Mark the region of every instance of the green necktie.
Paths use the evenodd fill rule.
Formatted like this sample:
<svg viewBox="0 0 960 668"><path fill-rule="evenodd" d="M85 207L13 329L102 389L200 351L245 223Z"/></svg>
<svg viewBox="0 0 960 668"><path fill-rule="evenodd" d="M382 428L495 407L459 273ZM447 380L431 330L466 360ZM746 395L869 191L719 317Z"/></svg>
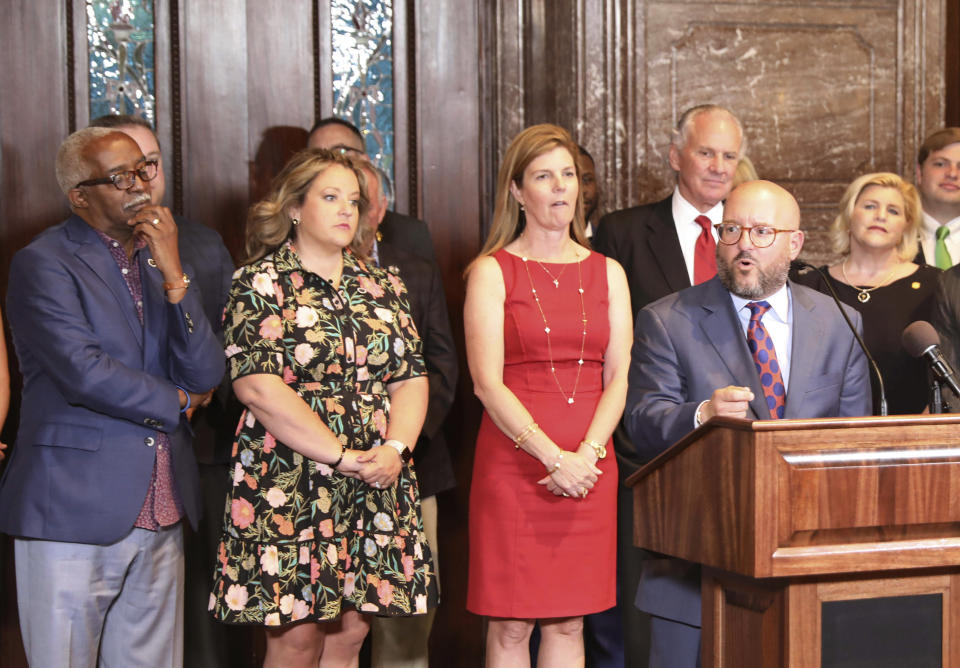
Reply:
<svg viewBox="0 0 960 668"><path fill-rule="evenodd" d="M950 229L945 225L941 225L936 232L935 257L935 263L938 268L945 270L953 267L953 262L945 242L946 237L950 234Z"/></svg>

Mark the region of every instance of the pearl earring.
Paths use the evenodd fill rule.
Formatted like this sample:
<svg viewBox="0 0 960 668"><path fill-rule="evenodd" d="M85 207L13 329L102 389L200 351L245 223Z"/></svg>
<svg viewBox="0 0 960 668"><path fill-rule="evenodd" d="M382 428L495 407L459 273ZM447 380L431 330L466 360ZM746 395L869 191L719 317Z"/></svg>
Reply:
<svg viewBox="0 0 960 668"><path fill-rule="evenodd" d="M292 224L295 226L299 225L300 222L298 218L293 218L292 220Z"/></svg>

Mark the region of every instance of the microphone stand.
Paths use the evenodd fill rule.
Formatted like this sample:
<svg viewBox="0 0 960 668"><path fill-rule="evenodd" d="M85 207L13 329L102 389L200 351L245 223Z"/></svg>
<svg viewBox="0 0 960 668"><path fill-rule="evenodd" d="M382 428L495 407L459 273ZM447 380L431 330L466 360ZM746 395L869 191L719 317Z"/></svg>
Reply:
<svg viewBox="0 0 960 668"><path fill-rule="evenodd" d="M888 410L887 402L883 380L878 366L869 351L859 333L847 314L833 286L832 282L820 268L801 260L795 260L794 264L804 268L809 268L814 270L821 276L838 308L859 345L864 353L866 358L878 381L880 412L880 416L888 416Z"/></svg>
<svg viewBox="0 0 960 668"><path fill-rule="evenodd" d="M941 386L940 381L934 378L931 385L930 414L939 414L943 413L942 389Z"/></svg>

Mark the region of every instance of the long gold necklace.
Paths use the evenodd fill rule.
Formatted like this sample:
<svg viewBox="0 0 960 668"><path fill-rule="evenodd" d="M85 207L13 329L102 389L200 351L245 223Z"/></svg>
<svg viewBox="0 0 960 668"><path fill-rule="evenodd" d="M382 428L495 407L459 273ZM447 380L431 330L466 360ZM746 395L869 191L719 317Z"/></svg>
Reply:
<svg viewBox="0 0 960 668"><path fill-rule="evenodd" d="M898 267L896 263L884 277L879 284L872 287L862 287L855 285L848 279L845 268L847 260L844 260L841 266L842 275L846 283L859 292L857 296L858 301L865 304L869 301L871 297L870 292L886 285Z"/></svg>
<svg viewBox="0 0 960 668"><path fill-rule="evenodd" d="M573 388L569 396L564 391L556 372L552 351L551 330L533 281L526 256L521 256L529 281L533 297L536 303L542 319L546 336L550 369L561 395L569 406L575 403L575 397L584 360L583 360L587 330L587 318L585 309L584 294L582 283L582 276L581 261L576 262L578 272L578 291L581 313L582 332L581 345L578 361L577 371ZM555 277L541 264L540 265L553 280L555 287L559 287L559 279L562 271Z"/></svg>

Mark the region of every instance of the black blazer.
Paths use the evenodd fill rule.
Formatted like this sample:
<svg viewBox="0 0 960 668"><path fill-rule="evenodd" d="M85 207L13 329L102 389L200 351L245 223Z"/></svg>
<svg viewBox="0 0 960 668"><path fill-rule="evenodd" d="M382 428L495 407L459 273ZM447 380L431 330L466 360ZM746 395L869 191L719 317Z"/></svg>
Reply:
<svg viewBox="0 0 960 668"><path fill-rule="evenodd" d="M627 276L634 319L640 309L654 301L691 285L672 214L672 195L661 201L613 212L601 218L592 241L595 250L619 262L623 267Z"/></svg>
<svg viewBox="0 0 960 668"><path fill-rule="evenodd" d="M453 487L456 483L450 456L442 427L453 401L458 375L458 358L454 344L440 272L435 260L428 261L407 250L387 241L385 236L378 244L380 266L399 275L406 285L413 319L422 339L424 357L428 371L429 387L429 401L425 422L414 451L414 459L421 497L426 498Z"/></svg>
<svg viewBox="0 0 960 668"><path fill-rule="evenodd" d="M437 264L433 246L428 227L424 221L392 211L388 210L378 228L377 238L379 243L402 249L433 264Z"/></svg>

